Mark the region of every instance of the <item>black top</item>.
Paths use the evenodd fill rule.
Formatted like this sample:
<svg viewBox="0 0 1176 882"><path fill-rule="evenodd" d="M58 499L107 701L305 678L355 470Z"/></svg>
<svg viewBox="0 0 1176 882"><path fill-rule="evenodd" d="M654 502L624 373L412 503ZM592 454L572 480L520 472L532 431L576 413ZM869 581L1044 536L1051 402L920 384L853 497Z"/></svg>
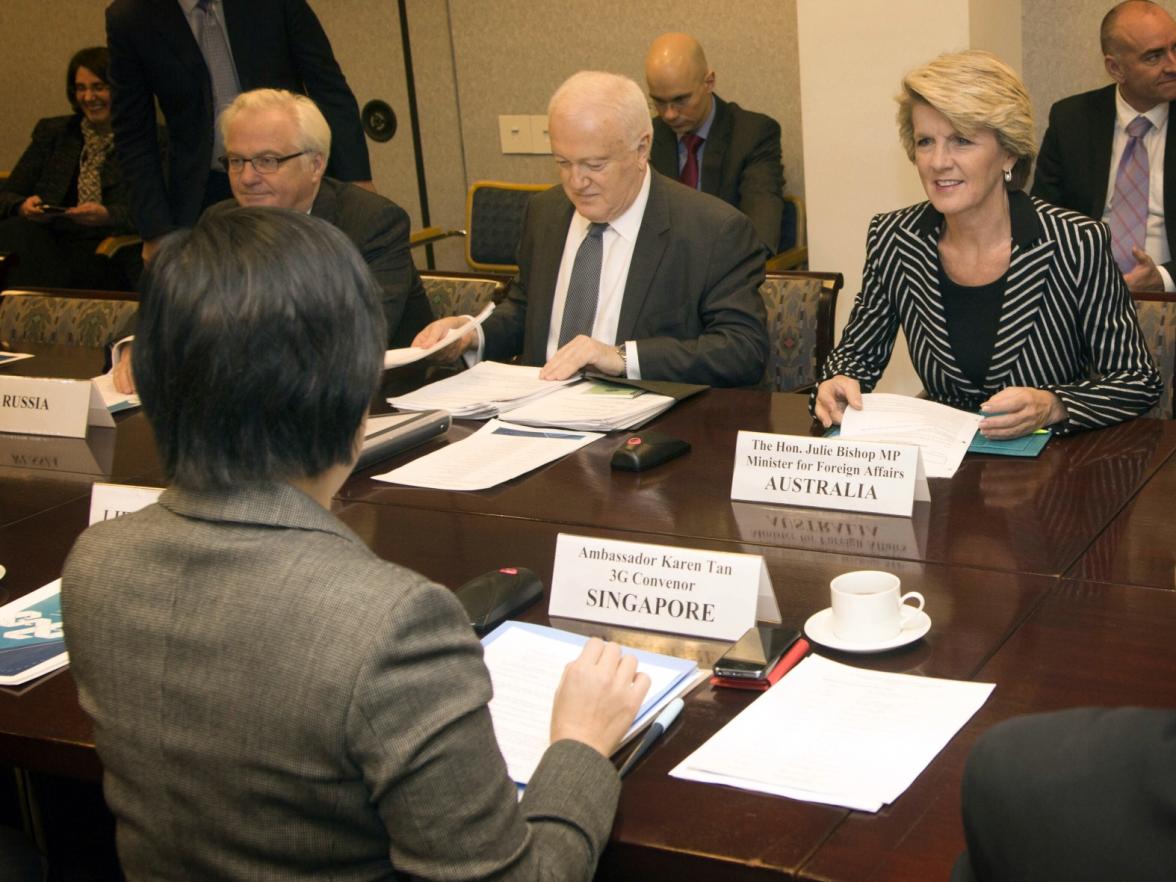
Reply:
<svg viewBox="0 0 1176 882"><path fill-rule="evenodd" d="M940 291L942 295L948 335L951 347L964 374L978 386L983 387L994 348L1008 272L992 282L979 286L962 286L949 278L940 259L937 263Z"/></svg>

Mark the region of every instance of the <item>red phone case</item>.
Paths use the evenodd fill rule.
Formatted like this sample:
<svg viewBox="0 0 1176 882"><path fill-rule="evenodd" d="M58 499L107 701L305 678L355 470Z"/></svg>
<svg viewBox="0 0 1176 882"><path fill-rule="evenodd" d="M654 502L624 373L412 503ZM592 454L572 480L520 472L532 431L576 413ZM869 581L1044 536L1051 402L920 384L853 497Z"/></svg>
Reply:
<svg viewBox="0 0 1176 882"><path fill-rule="evenodd" d="M765 691L778 681L784 674L798 663L809 651L811 647L808 641L803 637L798 639L788 651L764 678L755 679L729 678L712 675L710 682L711 686L733 688L758 691Z"/></svg>

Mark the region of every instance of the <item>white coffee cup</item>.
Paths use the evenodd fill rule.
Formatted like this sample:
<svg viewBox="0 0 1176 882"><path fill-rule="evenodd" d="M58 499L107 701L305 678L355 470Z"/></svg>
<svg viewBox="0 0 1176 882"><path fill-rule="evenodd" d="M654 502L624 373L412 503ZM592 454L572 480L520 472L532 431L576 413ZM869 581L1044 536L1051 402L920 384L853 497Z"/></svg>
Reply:
<svg viewBox="0 0 1176 882"><path fill-rule="evenodd" d="M904 628L910 627L924 606L924 597L916 591L900 595L901 581L896 575L881 571L862 570L845 573L833 579L830 584L834 634L847 642L867 643L882 642L898 636ZM914 606L906 605L908 599L917 602Z"/></svg>

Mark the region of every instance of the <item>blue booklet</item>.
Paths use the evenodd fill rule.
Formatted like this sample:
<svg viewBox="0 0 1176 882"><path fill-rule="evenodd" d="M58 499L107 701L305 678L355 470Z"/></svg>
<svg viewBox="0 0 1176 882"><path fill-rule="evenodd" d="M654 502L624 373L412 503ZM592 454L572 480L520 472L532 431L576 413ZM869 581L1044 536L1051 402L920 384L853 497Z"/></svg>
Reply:
<svg viewBox="0 0 1176 882"><path fill-rule="evenodd" d="M977 432L968 448L967 453L979 453L1021 457L1033 457L1039 454L1052 435L1051 431L1046 428L1030 434L1013 439L1003 440L988 439Z"/></svg>
<svg viewBox="0 0 1176 882"><path fill-rule="evenodd" d="M0 685L20 685L68 664L62 629L60 579L50 583L0 608Z"/></svg>

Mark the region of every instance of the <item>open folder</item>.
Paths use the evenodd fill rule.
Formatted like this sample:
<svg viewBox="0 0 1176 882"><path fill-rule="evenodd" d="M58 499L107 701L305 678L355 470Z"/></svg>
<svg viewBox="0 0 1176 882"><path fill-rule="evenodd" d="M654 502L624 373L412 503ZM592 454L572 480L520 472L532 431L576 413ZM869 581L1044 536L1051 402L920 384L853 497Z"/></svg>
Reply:
<svg viewBox="0 0 1176 882"><path fill-rule="evenodd" d="M517 784L526 785L549 745L550 720L554 697L565 666L576 658L589 638L575 633L528 623L508 621L483 638L484 657L493 685L493 697L489 706L496 737L511 776ZM638 670L650 676L651 686L634 722L622 743L627 742L653 721L665 706L700 682L703 676L693 661L625 647L623 651L638 658Z"/></svg>

